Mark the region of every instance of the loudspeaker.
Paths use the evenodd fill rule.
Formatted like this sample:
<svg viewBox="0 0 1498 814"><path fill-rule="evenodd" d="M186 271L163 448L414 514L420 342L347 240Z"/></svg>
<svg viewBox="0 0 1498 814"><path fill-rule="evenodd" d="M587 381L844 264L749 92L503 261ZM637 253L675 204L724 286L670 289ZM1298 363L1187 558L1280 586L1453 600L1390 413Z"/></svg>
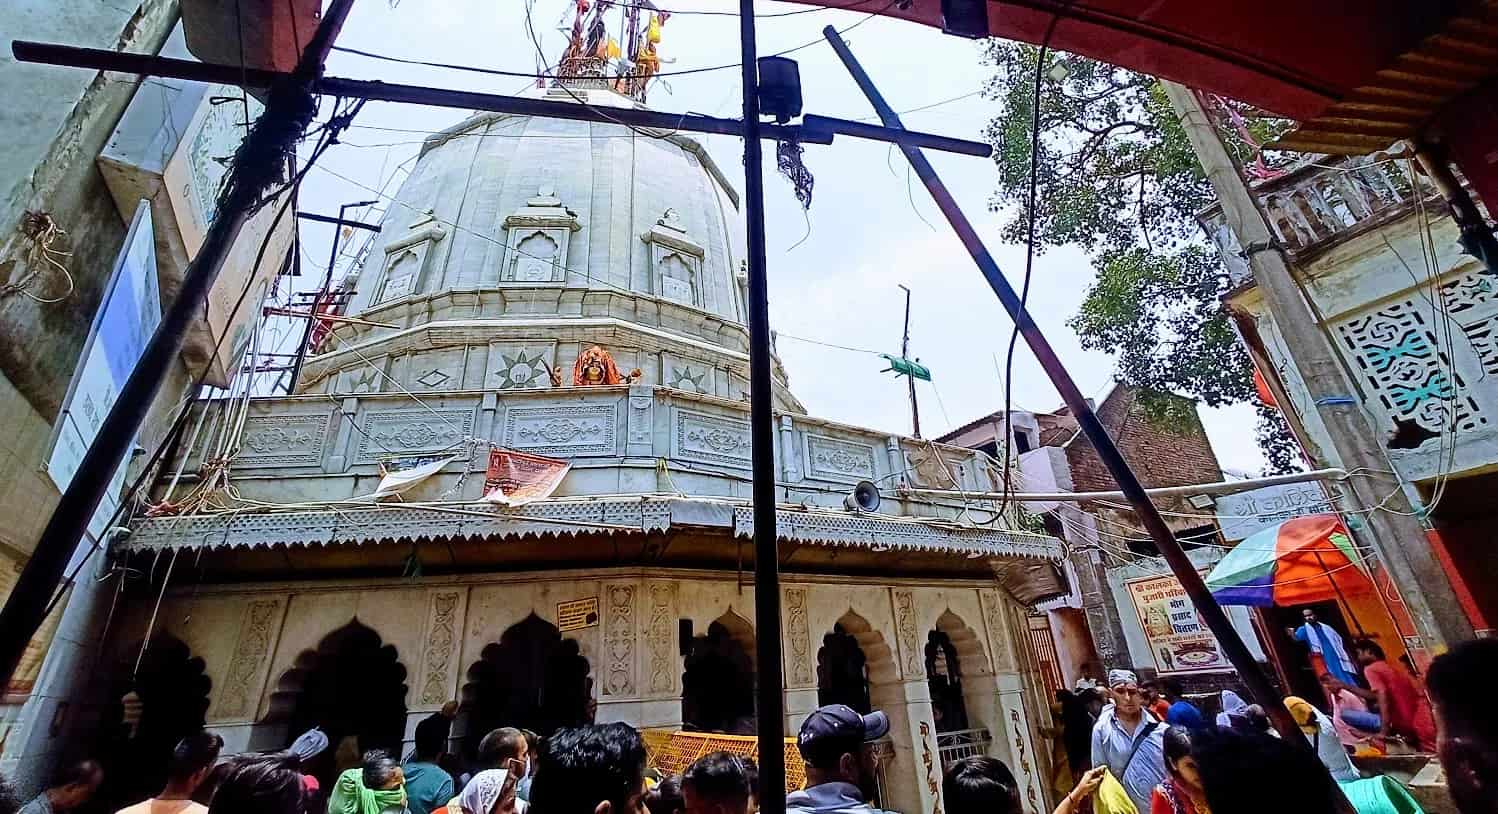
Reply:
<svg viewBox="0 0 1498 814"><path fill-rule="evenodd" d="M693 623L691 619L679 619L678 624L679 654L684 657L691 655L694 635L693 630Z"/></svg>
<svg viewBox="0 0 1498 814"><path fill-rule="evenodd" d="M865 480L857 483L852 492L843 499L844 507L849 511L860 512L871 512L877 510L881 502L880 494L875 484L870 481Z"/></svg>
<svg viewBox="0 0 1498 814"><path fill-rule="evenodd" d="M944 33L969 38L977 39L989 36L988 17L988 4L986 0L941 0L942 29Z"/></svg>

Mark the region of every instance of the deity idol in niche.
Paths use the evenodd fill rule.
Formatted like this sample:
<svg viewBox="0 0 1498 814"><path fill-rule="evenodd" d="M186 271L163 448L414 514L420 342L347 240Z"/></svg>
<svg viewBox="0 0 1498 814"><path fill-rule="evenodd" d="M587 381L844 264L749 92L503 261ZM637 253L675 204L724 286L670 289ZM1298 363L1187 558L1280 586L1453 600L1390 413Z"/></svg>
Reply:
<svg viewBox="0 0 1498 814"><path fill-rule="evenodd" d="M599 346L595 345L588 348L580 354L574 366L573 379L573 386L591 386L629 384L639 379L644 374L638 369L634 369L628 374L621 374L611 355Z"/></svg>

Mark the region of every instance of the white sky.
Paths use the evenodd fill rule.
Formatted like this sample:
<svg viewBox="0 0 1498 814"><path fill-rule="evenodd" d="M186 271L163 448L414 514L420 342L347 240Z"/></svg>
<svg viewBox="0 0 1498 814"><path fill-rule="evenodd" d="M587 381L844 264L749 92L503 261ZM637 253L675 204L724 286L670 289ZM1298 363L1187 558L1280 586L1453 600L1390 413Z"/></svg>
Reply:
<svg viewBox="0 0 1498 814"><path fill-rule="evenodd" d="M971 261L897 151L869 142L839 137L832 146L807 146L805 160L816 179L808 226L787 182L774 171L773 143L766 142L766 200L771 317L792 388L812 414L870 428L909 432L909 409L905 383L879 371L885 364L878 357L792 340L791 336L886 352L899 352L904 284L913 289L912 354L933 370L934 384L919 383L922 429L931 437L1003 406L999 372L1012 325ZM896 111L914 108L977 90L992 72L981 60L982 45L909 23L850 12L818 10L758 21L760 55L815 42L791 55L799 62L806 113L859 118L873 112L820 34L826 24L842 30L855 53ZM523 0L405 0L394 7L380 0L362 0L344 29L339 44L395 56L524 72L535 71L536 52L525 30ZM1093 276L1085 255L1068 247L1037 256L1029 308L1086 395L1102 395L1115 368L1109 355L1084 350L1065 321L1074 314ZM1024 247L1000 242L1001 215L988 211L997 172L989 159L929 153L937 169L1016 287L1023 271ZM662 31L663 72L737 63L737 17L674 14ZM422 135L354 127L319 165L379 189L418 148ZM737 117L741 99L737 65L727 69L659 80L650 91L650 105L656 110ZM513 94L526 80L395 64L337 52L329 62L329 74ZM1240 405L1202 413L1223 468L1257 473L1264 463L1254 440L1252 408ZM907 127L978 140L997 105L977 96L904 116ZM466 111L370 103L356 120L358 125L435 131L467 117ZM301 189L301 207L334 215L340 203L370 199L369 191L314 168ZM1021 340L1015 363L1014 404L1047 411L1059 405L1057 393ZM550 62L564 47L572 0L536 0L535 24ZM304 287L312 287L326 260L330 227L304 223ZM698 134L719 165L742 191L740 140ZM733 0L657 0L657 5L680 11L735 11ZM789 3L756 2L761 15L809 9Z"/></svg>

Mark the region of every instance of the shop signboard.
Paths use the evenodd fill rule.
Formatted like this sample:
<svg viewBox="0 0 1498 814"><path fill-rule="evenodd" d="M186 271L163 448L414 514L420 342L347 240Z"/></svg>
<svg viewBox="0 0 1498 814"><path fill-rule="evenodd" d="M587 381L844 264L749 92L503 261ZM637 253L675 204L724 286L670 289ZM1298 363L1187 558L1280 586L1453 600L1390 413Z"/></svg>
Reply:
<svg viewBox="0 0 1498 814"><path fill-rule="evenodd" d="M1136 611L1147 642L1154 668L1161 674L1216 672L1231 670L1231 665L1216 640L1200 617L1179 581L1171 574L1127 581L1124 585Z"/></svg>

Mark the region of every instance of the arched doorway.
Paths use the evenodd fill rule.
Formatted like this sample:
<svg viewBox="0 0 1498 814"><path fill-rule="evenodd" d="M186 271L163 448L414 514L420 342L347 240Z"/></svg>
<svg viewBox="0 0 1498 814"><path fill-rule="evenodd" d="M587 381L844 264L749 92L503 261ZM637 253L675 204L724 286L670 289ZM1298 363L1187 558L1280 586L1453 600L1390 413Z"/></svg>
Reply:
<svg viewBox="0 0 1498 814"><path fill-rule="evenodd" d="M499 641L486 645L479 660L469 667L463 691L463 713L457 727L465 756L473 757L483 736L497 727L526 728L546 736L560 728L584 725L592 720L592 690L591 667L575 639L564 639L556 627L533 613L502 632Z"/></svg>
<svg viewBox="0 0 1498 814"><path fill-rule="evenodd" d="M877 687L894 682L896 675L892 653L881 634L864 618L850 609L834 625L832 631L825 635L817 655L818 693L819 704L841 703L867 714L876 701Z"/></svg>
<svg viewBox="0 0 1498 814"><path fill-rule="evenodd" d="M933 719L938 733L969 729L968 718L963 693L961 661L948 633L938 630L929 631L924 656L933 713Z"/></svg>
<svg viewBox="0 0 1498 814"><path fill-rule="evenodd" d="M178 740L203 730L211 686L203 658L194 656L185 642L166 634L159 634L129 649L116 667L109 695L109 706L102 718L98 753L105 770L105 782L100 791L101 810L111 810L158 793L165 782L167 761Z"/></svg>
<svg viewBox="0 0 1498 814"><path fill-rule="evenodd" d="M694 637L684 664L682 707L683 728L691 731L718 732L733 734L752 734L756 732L755 711L755 686L756 676L754 631L750 623L730 610L709 625L705 634Z"/></svg>
<svg viewBox="0 0 1498 814"><path fill-rule="evenodd" d="M339 771L357 763L359 754L374 748L386 749L399 759L406 719L407 670L400 662L395 646L383 643L379 633L355 619L321 639L316 649L300 652L293 667L282 674L272 695L269 713L261 724L279 728L272 736L282 749L303 732L318 726L328 735L330 747L303 765L303 772L315 775L327 790Z"/></svg>
<svg viewBox="0 0 1498 814"><path fill-rule="evenodd" d="M944 768L963 758L987 753L993 738L981 721L974 719L968 711L967 692L981 692L982 688L973 688L974 680L992 673L981 642L976 633L956 614L947 609L938 619L935 628L929 631L924 651L924 658L940 759Z"/></svg>

